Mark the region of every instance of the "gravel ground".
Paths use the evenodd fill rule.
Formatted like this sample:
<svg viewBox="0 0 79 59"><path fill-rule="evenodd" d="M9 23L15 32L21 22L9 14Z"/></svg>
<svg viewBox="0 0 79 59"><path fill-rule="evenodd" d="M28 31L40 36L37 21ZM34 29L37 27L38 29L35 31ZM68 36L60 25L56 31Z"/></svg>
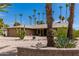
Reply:
<svg viewBox="0 0 79 59"><path fill-rule="evenodd" d="M25 40L21 40L17 37L2 37L1 35L0 40L0 56L16 56L17 51L17 47L25 47L36 46L34 45L38 42L42 42L43 45L44 43L45 47L47 43L46 38L47 37L38 37L37 35L35 40L32 40L32 36L28 36L23 39ZM79 39L76 44L76 48L79 48Z"/></svg>
<svg viewBox="0 0 79 59"><path fill-rule="evenodd" d="M24 40L19 40L19 38L17 37L0 37L0 56L16 56L17 48L18 47L25 47L36 46L34 45L38 42L42 42L45 46L46 44L47 43L45 39L47 38L45 37L36 37L36 39L34 40L32 40L32 37L28 36L29 37L25 37ZM39 38L39 39L38 40L38 38Z"/></svg>

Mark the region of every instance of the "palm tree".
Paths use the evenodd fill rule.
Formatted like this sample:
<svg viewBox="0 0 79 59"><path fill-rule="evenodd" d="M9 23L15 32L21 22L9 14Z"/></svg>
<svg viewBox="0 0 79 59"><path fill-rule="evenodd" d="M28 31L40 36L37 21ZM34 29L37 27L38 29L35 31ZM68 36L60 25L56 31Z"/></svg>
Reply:
<svg viewBox="0 0 79 59"><path fill-rule="evenodd" d="M38 19L40 22L40 12L38 12Z"/></svg>
<svg viewBox="0 0 79 59"><path fill-rule="evenodd" d="M17 15L15 13L14 17L15 15L15 19L14 22L17 22Z"/></svg>
<svg viewBox="0 0 79 59"><path fill-rule="evenodd" d="M60 10L60 14L59 18L61 21L62 15L62 6L59 6Z"/></svg>
<svg viewBox="0 0 79 59"><path fill-rule="evenodd" d="M0 12L9 12L3 8L7 8L7 7L12 5L9 3L1 3L0 6ZM4 24L1 23L3 26L4 29Z"/></svg>
<svg viewBox="0 0 79 59"><path fill-rule="evenodd" d="M53 17L54 15L54 11L52 11Z"/></svg>
<svg viewBox="0 0 79 59"><path fill-rule="evenodd" d="M67 10L69 6L68 2L67 4L66 2L66 20L67 18Z"/></svg>
<svg viewBox="0 0 79 59"><path fill-rule="evenodd" d="M35 19L35 24L37 24L37 17L33 18Z"/></svg>
<svg viewBox="0 0 79 59"><path fill-rule="evenodd" d="M35 15L32 16L34 20L34 24L36 25L37 23L37 19Z"/></svg>
<svg viewBox="0 0 79 59"><path fill-rule="evenodd" d="M36 16L36 9L33 9L34 15L33 14L34 22L35 26L36 24L36 18L35 20Z"/></svg>
<svg viewBox="0 0 79 59"><path fill-rule="evenodd" d="M30 16L27 17L30 19L30 25L32 25L32 17Z"/></svg>
<svg viewBox="0 0 79 59"><path fill-rule="evenodd" d="M68 29L67 36L69 39L73 39L73 25L74 13L74 8L75 4L73 3L71 3L70 6L70 16L68 20Z"/></svg>
<svg viewBox="0 0 79 59"><path fill-rule="evenodd" d="M15 22L13 26L17 26L22 25L18 22Z"/></svg>
<svg viewBox="0 0 79 59"><path fill-rule="evenodd" d="M3 9L9 6L11 6L11 4L9 3L1 3L0 6L0 12L9 12L6 10Z"/></svg>
<svg viewBox="0 0 79 59"><path fill-rule="evenodd" d="M9 3L0 3L0 9L6 8L7 7L12 5Z"/></svg>
<svg viewBox="0 0 79 59"><path fill-rule="evenodd" d="M8 28L10 26L8 24L4 24L4 28Z"/></svg>
<svg viewBox="0 0 79 59"><path fill-rule="evenodd" d="M65 19L65 17L63 16L61 16L61 20L64 21Z"/></svg>
<svg viewBox="0 0 79 59"><path fill-rule="evenodd" d="M22 26L22 18L23 14L19 14L20 18L20 22Z"/></svg>
<svg viewBox="0 0 79 59"><path fill-rule="evenodd" d="M36 9L33 10L35 16L36 13Z"/></svg>
<svg viewBox="0 0 79 59"><path fill-rule="evenodd" d="M17 26L22 25L18 22L17 21L17 14L13 15L15 16L14 25L12 26Z"/></svg>
<svg viewBox="0 0 79 59"><path fill-rule="evenodd" d="M47 46L49 47L53 47L54 45L54 37L52 33L52 29L53 31L52 26L53 21L52 18L53 20L52 15L52 4L50 3L46 3L46 11L47 23Z"/></svg>
<svg viewBox="0 0 79 59"><path fill-rule="evenodd" d="M45 20L44 17L45 13L43 11L42 16L43 16L42 21Z"/></svg>

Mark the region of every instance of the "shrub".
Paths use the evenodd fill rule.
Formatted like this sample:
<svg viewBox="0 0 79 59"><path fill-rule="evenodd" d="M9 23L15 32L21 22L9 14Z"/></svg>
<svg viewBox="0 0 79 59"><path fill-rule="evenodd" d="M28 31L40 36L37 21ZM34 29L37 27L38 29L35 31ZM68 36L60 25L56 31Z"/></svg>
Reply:
<svg viewBox="0 0 79 59"><path fill-rule="evenodd" d="M21 29L16 29L17 31L17 35L20 39L24 39L25 35L25 31Z"/></svg>
<svg viewBox="0 0 79 59"><path fill-rule="evenodd" d="M62 36L57 37L56 41L55 39L56 47L59 48L74 48L75 47L75 43L74 40L71 40L66 37L65 38L63 34Z"/></svg>
<svg viewBox="0 0 79 59"><path fill-rule="evenodd" d="M57 30L52 31L54 32L54 36L58 37L57 38L56 40L55 38L55 44L57 48L74 48L75 47L75 43L74 40L71 40L67 38L67 28L63 27L61 28L57 28Z"/></svg>
<svg viewBox="0 0 79 59"><path fill-rule="evenodd" d="M74 30L73 33L74 38L79 37L79 30Z"/></svg>
<svg viewBox="0 0 79 59"><path fill-rule="evenodd" d="M3 35L3 31L1 29L0 31L0 35Z"/></svg>

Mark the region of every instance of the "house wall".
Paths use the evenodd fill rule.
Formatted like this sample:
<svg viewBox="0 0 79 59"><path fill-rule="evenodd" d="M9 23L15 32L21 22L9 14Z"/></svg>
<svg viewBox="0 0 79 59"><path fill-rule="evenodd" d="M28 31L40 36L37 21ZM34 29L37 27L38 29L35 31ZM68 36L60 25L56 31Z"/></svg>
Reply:
<svg viewBox="0 0 79 59"><path fill-rule="evenodd" d="M29 36L33 35L38 36L45 36L47 35L47 30L45 29L38 29L39 31L37 35L37 29L32 29L26 28L25 31L27 36L31 35ZM8 28L7 31L7 36L12 37L17 37L17 35L16 28ZM42 31L40 33L40 30L44 30ZM57 28L54 28L55 31ZM22 27L21 29L23 29ZM40 35L40 34L41 34L42 35Z"/></svg>
<svg viewBox="0 0 79 59"><path fill-rule="evenodd" d="M10 37L17 37L17 32L15 28L8 28L7 31L7 36ZM25 29L26 35L33 35L34 33L35 32L31 29Z"/></svg>

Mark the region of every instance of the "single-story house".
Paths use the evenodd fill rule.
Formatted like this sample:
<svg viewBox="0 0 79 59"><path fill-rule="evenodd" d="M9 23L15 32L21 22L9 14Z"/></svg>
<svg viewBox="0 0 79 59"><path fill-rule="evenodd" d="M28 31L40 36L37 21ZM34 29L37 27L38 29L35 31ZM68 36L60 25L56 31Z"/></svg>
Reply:
<svg viewBox="0 0 79 59"><path fill-rule="evenodd" d="M37 36L46 36L47 34L47 24L41 24L39 25L26 26L16 26L7 28L7 36L14 37L18 36L16 34L16 28L25 29L25 32L27 36L32 36L30 35ZM52 28L55 29L59 28L60 27L67 27L69 25L66 23L54 23L53 25L52 23Z"/></svg>

